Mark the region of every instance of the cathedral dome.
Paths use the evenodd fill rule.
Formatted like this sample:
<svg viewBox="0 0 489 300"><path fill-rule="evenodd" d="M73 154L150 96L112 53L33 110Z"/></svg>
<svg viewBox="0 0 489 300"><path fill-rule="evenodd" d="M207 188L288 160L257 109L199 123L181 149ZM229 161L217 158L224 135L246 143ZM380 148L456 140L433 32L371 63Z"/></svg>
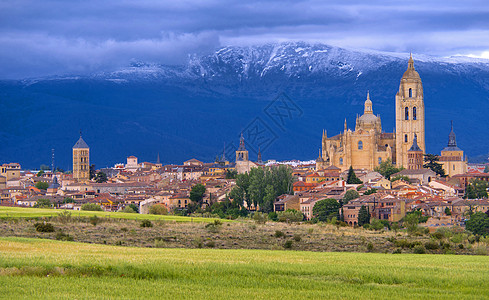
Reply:
<svg viewBox="0 0 489 300"><path fill-rule="evenodd" d="M359 116L359 121L362 123L373 123L377 122L378 118L378 117L373 114L372 103L369 96L369 91L367 94L367 99L364 104L364 113L360 118Z"/></svg>

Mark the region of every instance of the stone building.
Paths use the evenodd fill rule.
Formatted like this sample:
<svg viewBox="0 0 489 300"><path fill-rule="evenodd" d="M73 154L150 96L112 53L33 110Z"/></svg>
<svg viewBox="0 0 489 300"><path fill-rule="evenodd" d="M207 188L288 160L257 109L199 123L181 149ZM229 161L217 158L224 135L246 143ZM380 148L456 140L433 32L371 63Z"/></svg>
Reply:
<svg viewBox="0 0 489 300"><path fill-rule="evenodd" d="M445 172L445 174L451 177L458 174L462 174L467 172L467 162L465 158L464 159L464 154L462 150L458 146L457 148L456 136L453 130L453 123L452 121L451 130L449 136L448 146L441 150L441 155L439 158L439 163L441 163Z"/></svg>
<svg viewBox="0 0 489 300"><path fill-rule="evenodd" d="M410 170L418 170L423 168L423 152L417 143L417 137L415 136L413 140L413 144L412 145L408 151L408 160L407 169Z"/></svg>
<svg viewBox="0 0 489 300"><path fill-rule="evenodd" d="M83 139L81 135L79 139L73 147L73 178L75 182L84 182L89 181L90 177L90 170L89 151L90 151L89 147Z"/></svg>
<svg viewBox="0 0 489 300"><path fill-rule="evenodd" d="M332 165L339 167L342 171L346 170L351 166L355 169L367 169L372 170L382 162L388 159L399 167L408 167L408 151L412 145L412 141L416 138L418 147L423 155L425 151L425 132L423 87L419 74L415 71L412 57L409 57L408 66L401 79L399 89L396 95L395 107L396 117L396 131L392 133L383 132L381 124L381 117L373 114L372 102L368 93L364 106L364 114L356 119L355 131L348 129L346 119L343 133L329 137L324 129L322 139L322 150L316 162L316 170L322 169Z"/></svg>

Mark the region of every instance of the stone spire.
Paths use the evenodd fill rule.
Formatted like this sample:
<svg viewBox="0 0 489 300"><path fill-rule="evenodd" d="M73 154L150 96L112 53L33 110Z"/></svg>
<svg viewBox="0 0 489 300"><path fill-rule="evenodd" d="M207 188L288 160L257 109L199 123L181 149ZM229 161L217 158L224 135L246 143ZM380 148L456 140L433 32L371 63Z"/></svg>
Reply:
<svg viewBox="0 0 489 300"><path fill-rule="evenodd" d="M263 164L261 150L259 146L259 150L257 156L257 162L261 164L262 162Z"/></svg>
<svg viewBox="0 0 489 300"><path fill-rule="evenodd" d="M409 69L414 70L414 61L412 57L412 53L410 51L410 57L408 61L408 71Z"/></svg>
<svg viewBox="0 0 489 300"><path fill-rule="evenodd" d="M418 146L417 141L417 135L414 135L413 143L411 147L408 151L422 151L420 147Z"/></svg>
<svg viewBox="0 0 489 300"><path fill-rule="evenodd" d="M456 138L456 136L453 130L453 121L451 121L451 133L450 131L449 136L448 147L457 147Z"/></svg>
<svg viewBox="0 0 489 300"><path fill-rule="evenodd" d="M243 138L243 133L241 133L240 142L239 146L238 151L246 151L244 137Z"/></svg>
<svg viewBox="0 0 489 300"><path fill-rule="evenodd" d="M345 117L344 128L345 133L347 130L347 121Z"/></svg>

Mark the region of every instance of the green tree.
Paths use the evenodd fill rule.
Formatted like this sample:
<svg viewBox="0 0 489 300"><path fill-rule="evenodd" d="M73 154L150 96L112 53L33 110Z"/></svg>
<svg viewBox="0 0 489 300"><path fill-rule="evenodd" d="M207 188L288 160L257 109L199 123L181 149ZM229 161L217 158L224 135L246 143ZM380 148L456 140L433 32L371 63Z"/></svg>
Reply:
<svg viewBox="0 0 489 300"><path fill-rule="evenodd" d="M372 188L368 190L363 194L366 195L370 195L376 193L377 193L377 189L373 188Z"/></svg>
<svg viewBox="0 0 489 300"><path fill-rule="evenodd" d="M75 203L75 200L73 198L69 197L65 197L63 201L64 204L69 203Z"/></svg>
<svg viewBox="0 0 489 300"><path fill-rule="evenodd" d="M445 209L445 213L448 217L449 216L451 215L451 211L447 206Z"/></svg>
<svg viewBox="0 0 489 300"><path fill-rule="evenodd" d="M81 206L81 210L88 211L103 211L100 205L93 203L86 203Z"/></svg>
<svg viewBox="0 0 489 300"><path fill-rule="evenodd" d="M486 165L484 169L484 173L489 173L489 165Z"/></svg>
<svg viewBox="0 0 489 300"><path fill-rule="evenodd" d="M488 183L484 181L479 179L474 179L476 180L471 180L469 184L467 185L465 193L464 198L472 199L476 199L487 198L488 196L487 192L488 184Z"/></svg>
<svg viewBox="0 0 489 300"><path fill-rule="evenodd" d="M168 213L168 211L164 204L153 204L149 209L149 214L162 215L167 215Z"/></svg>
<svg viewBox="0 0 489 300"><path fill-rule="evenodd" d="M89 171L89 178L90 180L94 178L95 178L96 174L95 166L93 163L91 166L90 164Z"/></svg>
<svg viewBox="0 0 489 300"><path fill-rule="evenodd" d="M49 183L45 182L42 182L40 181L36 183L35 186L37 188L43 190L47 190L48 186L49 188Z"/></svg>
<svg viewBox="0 0 489 300"><path fill-rule="evenodd" d="M380 163L380 165L374 168L375 171L379 173L387 179L390 179L391 175L399 172L403 170L404 169L403 167L397 168L393 165L391 160L390 158Z"/></svg>
<svg viewBox="0 0 489 300"><path fill-rule="evenodd" d="M102 183L107 182L108 179L106 174L103 172L99 171L99 173L98 171L95 177L95 181L98 183Z"/></svg>
<svg viewBox="0 0 489 300"><path fill-rule="evenodd" d="M394 182L398 180L402 180L408 182L410 182L409 177L401 175L396 175L398 176L393 177L390 179L392 183L393 182Z"/></svg>
<svg viewBox="0 0 489 300"><path fill-rule="evenodd" d="M476 212L470 216L470 219L466 221L466 229L475 234L486 236L489 234L489 218L485 213L481 212Z"/></svg>
<svg viewBox="0 0 489 300"><path fill-rule="evenodd" d="M439 159L439 156L434 154L424 154L424 159L425 165L424 163L423 168L431 169L431 170L437 174L442 177L446 177L442 164L438 163Z"/></svg>
<svg viewBox="0 0 489 300"><path fill-rule="evenodd" d="M202 184L197 184L193 186L190 192L190 196L189 197L191 201L195 203L202 204L202 202L206 189L204 185Z"/></svg>
<svg viewBox="0 0 489 300"><path fill-rule="evenodd" d="M139 206L135 204L132 203L127 206L131 208L132 208L133 211L137 213L139 213Z"/></svg>
<svg viewBox="0 0 489 300"><path fill-rule="evenodd" d="M40 177L45 173L44 170L40 170L37 174L37 175L35 176Z"/></svg>
<svg viewBox="0 0 489 300"><path fill-rule="evenodd" d="M339 210L341 206L339 202L335 199L329 198L328 199L324 199L317 202L315 204L313 208L313 216L317 218L320 222L321 221L325 222L330 220L334 217L337 218L339 217Z"/></svg>
<svg viewBox="0 0 489 300"><path fill-rule="evenodd" d="M48 199L41 198L40 200L39 198L34 206L36 208L50 208L52 205L50 200Z"/></svg>
<svg viewBox="0 0 489 300"><path fill-rule="evenodd" d="M358 178L354 172L354 171L351 165L348 172L347 181L347 183L350 184L362 184L363 182L359 179Z"/></svg>
<svg viewBox="0 0 489 300"><path fill-rule="evenodd" d="M304 215L300 211L293 209L288 209L285 211L277 212L278 221L283 222L298 222L303 221L304 217Z"/></svg>
<svg viewBox="0 0 489 300"><path fill-rule="evenodd" d="M233 170L227 169L226 174L226 179L236 179L237 175L237 170Z"/></svg>
<svg viewBox="0 0 489 300"><path fill-rule="evenodd" d="M132 207L128 205L129 206L125 206L123 210L122 211L122 212L127 213L136 213L136 212Z"/></svg>
<svg viewBox="0 0 489 300"><path fill-rule="evenodd" d="M354 199L355 199L359 198L359 194L356 190L352 189L351 189L347 191L346 192L342 200L343 205L346 204L350 201Z"/></svg>
<svg viewBox="0 0 489 300"><path fill-rule="evenodd" d="M362 205L359 211L358 216L358 224L359 226L363 226L365 224L369 224L370 222L370 214L366 206Z"/></svg>

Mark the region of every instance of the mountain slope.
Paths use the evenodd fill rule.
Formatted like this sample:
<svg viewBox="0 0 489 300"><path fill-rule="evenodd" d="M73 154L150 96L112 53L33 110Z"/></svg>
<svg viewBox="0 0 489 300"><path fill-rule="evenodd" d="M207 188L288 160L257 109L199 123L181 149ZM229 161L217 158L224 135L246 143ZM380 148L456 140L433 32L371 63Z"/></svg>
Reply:
<svg viewBox="0 0 489 300"><path fill-rule="evenodd" d="M244 47L225 47L208 56L191 56L185 66L171 66L137 63L121 70L84 76L59 77L0 82L0 116L3 121L0 130L0 161L16 161L33 168L50 161L51 147L56 149L57 165L70 169L71 148L76 141L80 128L92 151L92 162L101 167L124 161L126 156L137 155L141 160L155 161L158 152L163 162L179 162L192 157L211 161L226 143L229 158L242 130L249 134L249 129L265 130L267 143L246 135L251 150L256 151L260 144L264 159L272 158L283 159L291 158L310 159L317 156L322 130L327 128L329 136L342 131L345 117L350 127L354 127L355 116L362 113L366 93L369 89L375 114L381 114L384 131L392 131L394 127L394 101L400 79L407 66L407 55L343 49L326 45L301 43L286 43ZM489 143L485 136L489 123L483 121L489 110L489 62L482 60L463 58L436 58L414 55L415 65L423 80L426 111L426 143L428 152L438 153L447 143L450 119L454 121L459 146L470 156L488 153ZM272 113L278 102L272 101L283 92L294 110L280 118ZM257 156L250 153L252 160Z"/></svg>

